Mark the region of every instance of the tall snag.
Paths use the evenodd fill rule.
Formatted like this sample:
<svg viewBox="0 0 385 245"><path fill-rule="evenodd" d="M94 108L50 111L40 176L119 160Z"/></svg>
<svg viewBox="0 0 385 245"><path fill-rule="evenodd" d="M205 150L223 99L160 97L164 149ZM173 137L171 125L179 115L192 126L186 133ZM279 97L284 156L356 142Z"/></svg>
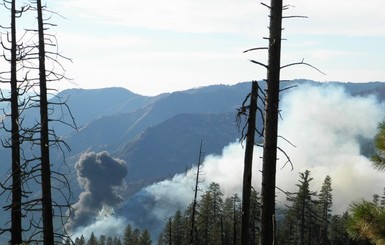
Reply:
<svg viewBox="0 0 385 245"><path fill-rule="evenodd" d="M54 236L53 223L52 206L51 183L50 157L49 146L50 144L49 139L48 116L47 84L46 77L45 57L44 26L43 21L41 0L36 0L37 8L38 27L39 49L39 65L40 109L40 138L41 160L41 170L42 174L41 178L42 194L42 207L43 229L43 234L44 244L54 244Z"/></svg>
<svg viewBox="0 0 385 245"><path fill-rule="evenodd" d="M277 144L278 128L279 101L280 81L280 75L281 45L282 19L283 0L271 0L270 7L269 43L268 50L267 91L266 93L265 110L263 158L262 173L261 198L261 216L260 245L270 245L274 244L275 238L275 197L276 175Z"/></svg>
<svg viewBox="0 0 385 245"><path fill-rule="evenodd" d="M11 137L12 147L11 145L12 153L12 197L11 220L11 244L22 244L22 217L21 206L22 198L21 175L20 152L20 144L19 121L19 102L18 104L19 96L17 74L17 52L16 29L16 1L12 0L11 9L11 78L10 82L11 88Z"/></svg>
<svg viewBox="0 0 385 245"><path fill-rule="evenodd" d="M196 219L197 199L199 181L200 169L202 162L202 158L203 154L202 149L203 142L201 140L200 147L198 160L197 167L196 178L194 192L194 197L192 207L191 219L190 238L190 245L196 244Z"/></svg>
<svg viewBox="0 0 385 245"><path fill-rule="evenodd" d="M252 170L253 156L254 142L256 126L256 112L257 108L258 88L258 82L253 80L252 84L250 100L248 121L247 122L248 126L246 138L246 145L244 161L243 187L242 196L242 215L241 238L241 243L247 245L245 244L250 244L250 236L249 232L250 226L250 204L251 190Z"/></svg>

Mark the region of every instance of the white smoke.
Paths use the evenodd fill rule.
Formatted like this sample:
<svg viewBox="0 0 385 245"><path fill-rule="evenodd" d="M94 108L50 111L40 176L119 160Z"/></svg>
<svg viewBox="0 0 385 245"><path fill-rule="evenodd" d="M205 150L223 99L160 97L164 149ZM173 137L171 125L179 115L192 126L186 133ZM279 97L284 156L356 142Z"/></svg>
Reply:
<svg viewBox="0 0 385 245"><path fill-rule="evenodd" d="M346 210L350 202L361 197L369 198L374 194L380 192L385 185L385 174L373 170L369 159L360 154L359 138L372 139L377 131L378 124L384 117L383 105L379 104L375 97L354 97L346 93L341 87L331 86L314 87L305 85L293 90L285 96L282 102L283 120L280 125L280 134L291 141L296 147L291 147L280 140L281 147L285 149L293 161L295 170L291 172L287 169L278 172L278 186L295 189L294 183L298 180L298 172L302 172L308 168L311 172L315 191L319 190L326 175L330 175L332 182L334 202L333 210L338 213Z"/></svg>
<svg viewBox="0 0 385 245"><path fill-rule="evenodd" d="M108 214L103 212L103 208L99 213L98 217L97 217L95 222L87 226L81 227L83 226L77 227L76 231L70 236L74 239L83 235L88 240L91 235L92 232L97 238L102 235L107 235L113 237L121 237L128 222L124 217L117 217L113 214L109 213Z"/></svg>

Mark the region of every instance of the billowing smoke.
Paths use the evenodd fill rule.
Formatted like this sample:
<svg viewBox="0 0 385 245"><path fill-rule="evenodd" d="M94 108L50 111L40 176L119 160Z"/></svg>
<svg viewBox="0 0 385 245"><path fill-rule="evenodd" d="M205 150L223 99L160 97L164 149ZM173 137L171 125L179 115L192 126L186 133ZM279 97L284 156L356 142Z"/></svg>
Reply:
<svg viewBox="0 0 385 245"><path fill-rule="evenodd" d="M75 166L77 173L77 179L84 191L80 193L78 202L73 205L70 214L70 218L66 226L66 230L73 231L79 227L84 227L93 223L101 216L107 216L113 213L114 208L121 204L123 199L118 193L124 186L124 178L127 174L126 163L122 160L111 157L107 152L94 153L96 152L83 153Z"/></svg>
<svg viewBox="0 0 385 245"><path fill-rule="evenodd" d="M296 191L299 178L299 173L309 169L313 178L311 189L315 192L319 190L326 175L330 175L332 179L333 195L333 212L338 213L346 211L351 201L364 197L369 198L376 193L380 194L385 186L385 173L375 171L371 166L369 159L362 154L360 143L362 139L372 139L377 130L377 125L384 117L384 107L373 97L354 97L345 92L342 88L334 86L309 86L305 85L286 91L281 103L282 117L279 128L279 134L292 143L290 144L283 140L279 140L279 145L292 160L294 169L292 170L290 164L285 166L286 159L283 153L279 154L277 170L277 185L287 191ZM170 179L148 186L127 200L122 207L116 211L116 217L124 217L133 225L142 228L149 228L155 241L167 217L174 214L176 210L185 208L193 200L193 190L196 173L196 166L184 174L179 174ZM211 155L206 157L203 164L200 188L204 190L211 182L218 182L226 197L241 192L243 168L244 148L237 141L224 148L220 156ZM257 147L254 152L253 187L259 191L261 179L260 175L262 150ZM285 200L283 194L278 191L278 204L282 205Z"/></svg>
<svg viewBox="0 0 385 245"><path fill-rule="evenodd" d="M341 87L331 86L316 87L308 86L303 86L294 90L285 96L282 102L283 120L280 126L280 134L291 141L297 147L293 147L281 140L281 148L286 149L294 164L294 172L287 168L278 172L278 183L281 187L295 189L294 183L298 181L298 172L302 172L306 169L310 169L313 179L313 190L318 191L326 175L331 175L334 199L333 211L339 213L345 211L351 201L361 197L369 198L376 193L380 194L385 186L385 173L378 172L373 169L368 158L361 153L362 139L371 140L377 131L378 123L384 119L384 105L379 103L374 96L364 97L354 97L346 93ZM281 154L280 159L284 158Z"/></svg>

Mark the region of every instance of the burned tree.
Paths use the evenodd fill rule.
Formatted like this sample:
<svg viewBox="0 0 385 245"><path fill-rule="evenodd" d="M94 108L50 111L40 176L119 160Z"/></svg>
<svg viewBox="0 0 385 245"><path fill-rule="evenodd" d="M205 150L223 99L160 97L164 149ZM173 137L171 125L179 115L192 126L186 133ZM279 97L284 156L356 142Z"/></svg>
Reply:
<svg viewBox="0 0 385 245"><path fill-rule="evenodd" d="M252 184L251 186L252 176L253 152L255 142L256 120L257 107L258 95L258 89L259 89L257 81L253 81L252 84L251 93L247 97L245 101L240 109L238 109L238 118L243 115L248 114L247 121L247 133L241 133L244 135L241 140L246 139L246 145L244 163L243 185L242 198L242 213L241 236L241 243L246 245L251 243L250 234L250 204L251 194ZM248 97L250 98L250 103L248 107L245 104Z"/></svg>
<svg viewBox="0 0 385 245"><path fill-rule="evenodd" d="M261 209L260 240L260 245L270 245L275 243L275 236L276 232L275 225L275 200L276 178L276 173L277 151L280 150L286 157L288 162L293 165L288 155L281 149L277 146L278 132L279 104L280 88L280 70L294 65L306 65L319 71L318 69L303 61L281 66L281 52L282 30L282 20L285 18L306 18L306 16L283 16L283 10L289 9L289 5L283 5L283 0L271 0L269 5L262 3L262 5L268 8L270 12L269 19L270 19L269 28L269 37L264 38L268 40L268 47L253 48L245 51L246 52L258 50L268 50L268 60L267 65L258 61L252 60L250 61L267 69L267 77L265 81L267 85L264 102L263 129L263 151L262 172L261 195Z"/></svg>
<svg viewBox="0 0 385 245"><path fill-rule="evenodd" d="M200 147L198 160L197 167L196 178L194 192L194 197L191 210L191 218L190 237L190 245L196 244L196 222L197 202L197 196L199 188L199 183L200 169L202 162L202 158L203 154L202 149L203 142L201 140Z"/></svg>
<svg viewBox="0 0 385 245"><path fill-rule="evenodd" d="M59 152L65 154L63 146L68 147L61 138L56 135L52 127L48 127L50 123L58 121L76 127L69 109L68 112L72 122L66 123L61 119L49 118L57 105L68 109L65 103L58 99L53 103L48 101L47 96L49 89L46 83L65 79L64 69L59 62L59 58L67 59L58 53L55 35L48 35L44 32L54 25L42 17L44 8L39 1L29 3L34 5L29 5L16 9L16 1L4 1L4 5L11 14L11 25L7 30L6 38L2 34L1 43L3 50L3 58L10 63L10 71L4 71L0 72L1 83L10 83L11 91L9 96L1 92L1 102L10 103L10 111L4 108L4 118L0 119L1 127L6 133L2 141L3 146L12 149L12 169L9 177L1 183L2 190L1 194L12 192L12 203L3 207L11 212L10 228L1 228L0 233L11 231L11 244L19 244L23 242L43 242L47 244L54 244L55 237L62 237L65 232L61 231L54 233L53 221L57 217L66 218L65 212L60 210L69 206L70 187L64 172L57 171L58 167L52 169L53 165L50 161L49 147L55 146ZM30 17L31 13L37 13L38 27L19 27L19 32L16 31L16 17ZM52 199L52 189L57 192L64 203L59 203ZM33 193L40 185L42 189L40 197ZM46 58L54 64L47 69L46 64ZM15 34L24 30L22 37L18 39ZM50 49L47 51L44 46L48 45ZM57 73L55 68L63 69ZM57 210L55 217L53 214L53 210ZM41 115L36 119L34 115ZM43 217L43 221L41 225L41 217ZM23 239L22 235L28 237ZM66 221L62 221L63 226Z"/></svg>
<svg viewBox="0 0 385 245"><path fill-rule="evenodd" d="M16 21L28 10L28 6L24 6L19 9L16 8L16 0L2 2L5 9L11 13L10 23L10 27L1 27L7 30L6 38L1 38L1 45L3 49L3 59L10 64L10 70L0 72L0 83L10 83L10 95L8 96L2 92L0 101L10 103L10 111L3 110L4 118L1 119L1 128L11 135L8 139L2 139L2 143L3 147L11 149L11 175L5 181L1 183L2 193L6 191L11 191L12 195L11 204L4 206L4 210L11 210L11 227L8 229L1 229L1 233L7 231L11 231L11 244L21 244L23 240L22 237L22 219L23 213L22 206L22 197L28 194L22 188L23 169L21 158L21 147L23 135L22 131L20 115L25 103L25 99L19 98L26 93L27 88L20 89L21 84L25 83L26 79L26 74L22 80L18 81L18 63L20 63L24 49L23 45L19 44L17 38L17 25ZM10 117L9 127L4 119ZM12 182L10 185L6 183L12 178Z"/></svg>
<svg viewBox="0 0 385 245"><path fill-rule="evenodd" d="M12 163L12 197L11 220L11 244L18 244L22 243L22 217L21 206L22 198L20 152L19 118L19 94L17 84L17 55L16 28L16 2L13 0L11 4L11 81L10 79L11 87L11 121Z"/></svg>
<svg viewBox="0 0 385 245"><path fill-rule="evenodd" d="M279 99L280 83L281 38L282 28L282 11L283 5L282 0L271 0L270 9L269 41L267 73L267 88L265 104L263 157L262 172L261 197L261 228L260 245L269 245L274 244L275 238L275 199L276 177L277 144L278 130Z"/></svg>
<svg viewBox="0 0 385 245"><path fill-rule="evenodd" d="M54 244L54 233L53 222L52 205L51 182L50 151L49 147L50 143L49 141L48 114L47 85L46 75L45 56L46 55L45 48L43 16L41 0L36 1L37 6L38 32L39 73L40 103L40 138L41 160L41 168L42 204L43 232L44 243L49 244Z"/></svg>

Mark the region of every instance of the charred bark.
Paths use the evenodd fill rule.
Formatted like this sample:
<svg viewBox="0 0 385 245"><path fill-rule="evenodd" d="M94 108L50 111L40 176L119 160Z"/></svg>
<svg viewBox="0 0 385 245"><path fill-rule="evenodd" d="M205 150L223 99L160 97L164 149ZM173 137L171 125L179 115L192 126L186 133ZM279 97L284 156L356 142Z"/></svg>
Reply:
<svg viewBox="0 0 385 245"><path fill-rule="evenodd" d="M280 80L281 41L282 27L282 13L283 5L282 0L271 0L270 9L269 42L268 56L267 85L267 90L265 102L264 142L263 153L262 179L261 194L261 228L260 245L273 245L275 242L275 200L276 173L277 146L278 128L279 102Z"/></svg>
<svg viewBox="0 0 385 245"><path fill-rule="evenodd" d="M21 164L20 151L20 141L19 118L19 96L17 76L17 51L16 28L16 2L13 0L11 6L11 78L10 82L11 88L11 133L12 165L12 192L11 225L11 244L22 244L22 212L21 208L22 198Z"/></svg>
<svg viewBox="0 0 385 245"><path fill-rule="evenodd" d="M241 236L241 244L245 245L250 244L250 204L251 188L252 172L253 156L254 144L256 125L256 112L257 108L258 88L258 82L253 80L251 91L249 111L248 121L247 122L248 126L246 138L246 145L244 161L243 187L242 196L242 213Z"/></svg>
<svg viewBox="0 0 385 245"><path fill-rule="evenodd" d="M50 160L49 139L48 116L47 84L46 75L45 59L46 51L45 53L44 29L41 0L37 0L38 31L39 45L39 65L40 109L40 137L41 159L41 172L42 200L43 237L45 244L54 244L53 216L52 211L51 179Z"/></svg>

